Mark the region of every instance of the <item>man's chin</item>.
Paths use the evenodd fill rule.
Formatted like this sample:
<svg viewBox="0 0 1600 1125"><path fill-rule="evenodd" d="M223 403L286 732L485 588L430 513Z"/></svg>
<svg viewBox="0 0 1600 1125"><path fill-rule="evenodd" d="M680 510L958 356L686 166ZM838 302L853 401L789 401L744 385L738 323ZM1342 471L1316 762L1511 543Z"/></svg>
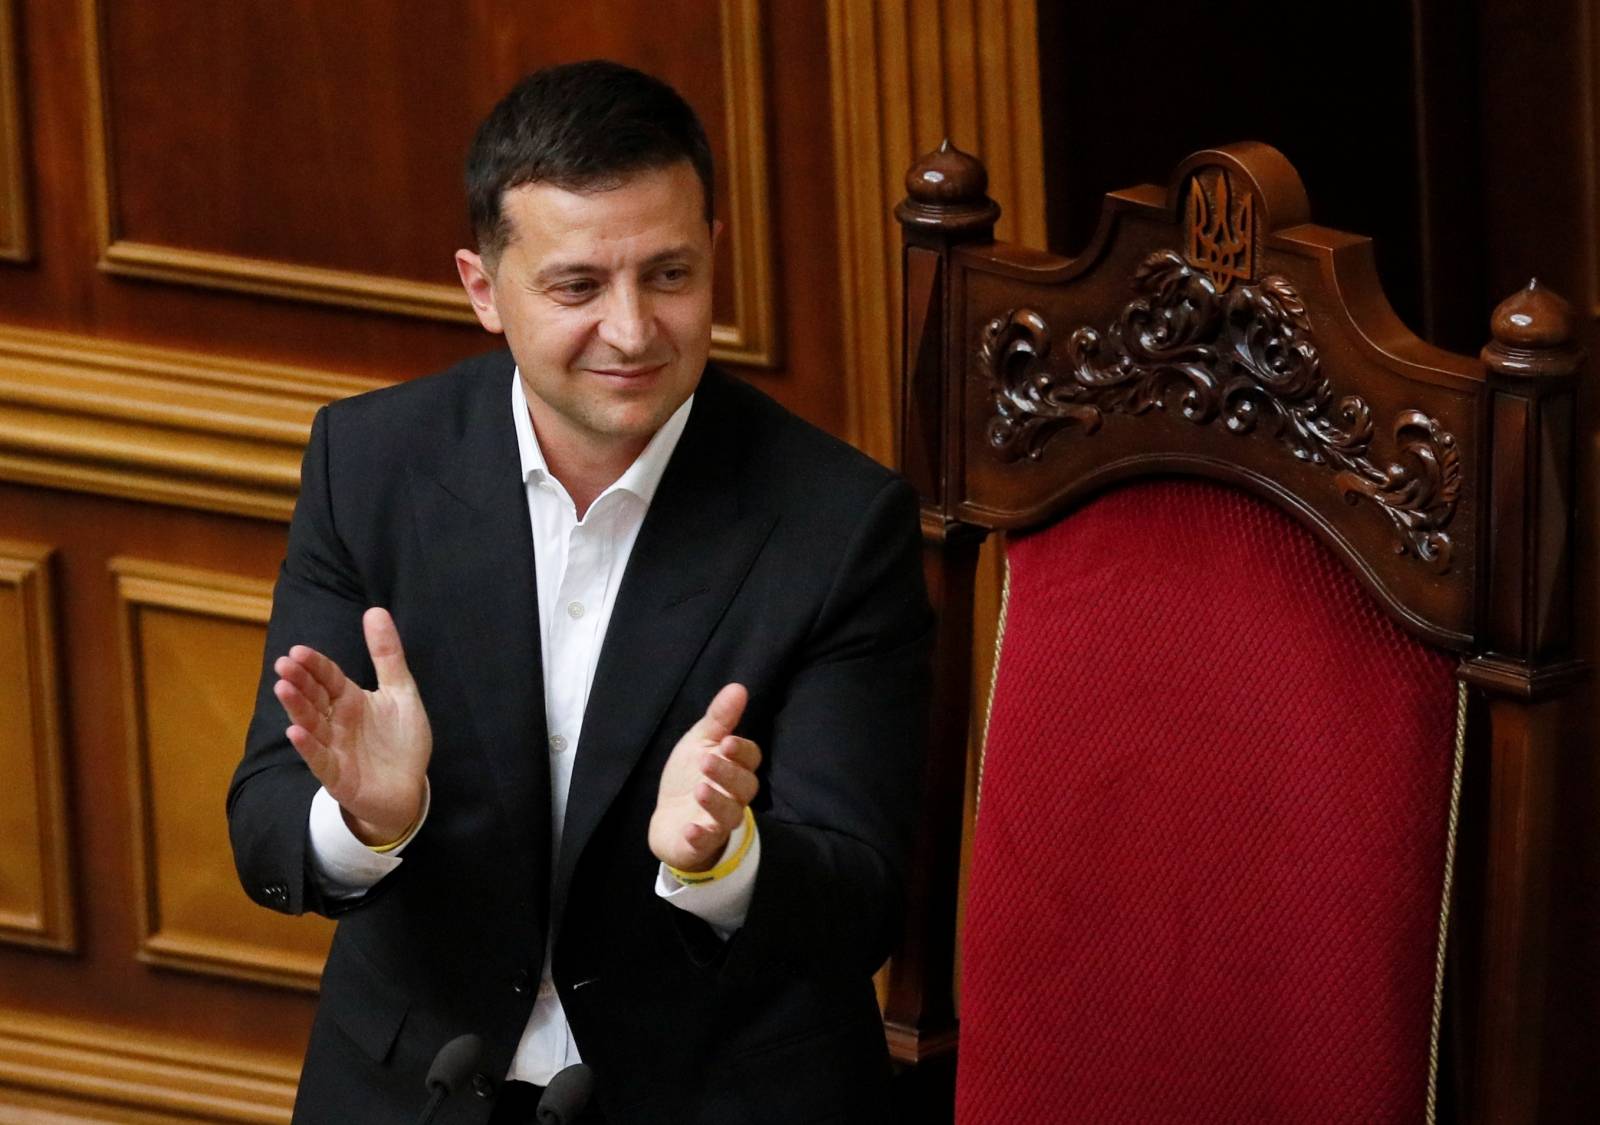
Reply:
<svg viewBox="0 0 1600 1125"><path fill-rule="evenodd" d="M606 411L591 419L590 429L597 435L611 441L636 441L642 445L648 441L673 414L681 402L669 406L658 406L649 410L620 410Z"/></svg>

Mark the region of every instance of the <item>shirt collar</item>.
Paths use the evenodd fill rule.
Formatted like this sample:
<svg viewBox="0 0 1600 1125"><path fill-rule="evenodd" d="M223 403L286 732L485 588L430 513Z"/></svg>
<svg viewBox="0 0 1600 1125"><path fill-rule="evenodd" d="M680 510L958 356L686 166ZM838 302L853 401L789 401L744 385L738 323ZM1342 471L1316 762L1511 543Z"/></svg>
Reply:
<svg viewBox="0 0 1600 1125"><path fill-rule="evenodd" d="M614 491L627 491L649 506L687 422L695 398L692 393L658 429L635 460L620 477L600 495L604 496ZM532 426L525 390L520 375L520 367L513 371L512 405L522 479L525 483L547 478L554 481Z"/></svg>

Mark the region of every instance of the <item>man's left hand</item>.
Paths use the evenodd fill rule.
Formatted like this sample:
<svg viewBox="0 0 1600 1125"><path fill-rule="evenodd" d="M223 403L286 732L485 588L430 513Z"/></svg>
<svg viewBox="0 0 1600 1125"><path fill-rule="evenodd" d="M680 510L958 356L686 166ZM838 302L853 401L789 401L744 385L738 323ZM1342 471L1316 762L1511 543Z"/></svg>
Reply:
<svg viewBox="0 0 1600 1125"><path fill-rule="evenodd" d="M762 754L755 742L732 735L749 700L746 688L733 682L720 689L703 716L678 742L663 769L656 808L649 823L648 839L653 854L668 866L684 871L707 871L720 860L731 832L742 822L745 809L758 791L757 771Z"/></svg>

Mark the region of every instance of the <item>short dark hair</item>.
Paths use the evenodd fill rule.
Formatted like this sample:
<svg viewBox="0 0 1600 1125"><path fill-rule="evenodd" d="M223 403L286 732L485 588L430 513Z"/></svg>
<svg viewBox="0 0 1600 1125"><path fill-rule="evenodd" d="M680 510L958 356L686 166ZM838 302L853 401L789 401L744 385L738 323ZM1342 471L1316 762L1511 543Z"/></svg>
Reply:
<svg viewBox="0 0 1600 1125"><path fill-rule="evenodd" d="M503 249L510 235L502 211L502 193L527 183L547 183L573 191L603 190L618 186L630 173L663 167L688 159L702 184L707 222L713 215L713 162L705 131L693 109L669 84L633 68L608 60L591 60L542 68L523 79L493 109L477 131L468 156L466 174L469 213L481 254L492 263Z"/></svg>

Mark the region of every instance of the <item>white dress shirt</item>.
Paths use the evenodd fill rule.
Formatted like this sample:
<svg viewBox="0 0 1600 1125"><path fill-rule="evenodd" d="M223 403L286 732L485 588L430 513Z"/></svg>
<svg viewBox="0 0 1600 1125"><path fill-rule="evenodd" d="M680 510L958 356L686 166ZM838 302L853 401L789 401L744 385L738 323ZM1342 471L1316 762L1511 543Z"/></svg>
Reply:
<svg viewBox="0 0 1600 1125"><path fill-rule="evenodd" d="M625 569L642 522L692 410L692 395L662 426L623 475L598 496L580 521L567 490L549 471L532 427L519 371L513 375L511 401L533 535L538 596L551 792L551 861L553 867L560 844L575 755L580 751L583 717L601 649ZM404 844L383 855L365 846L348 828L338 806L324 788L313 799L309 827L313 866L327 893L344 897L362 894L401 863ZM539 992L507 1077L544 1086L561 1068L581 1061L552 979L548 940ZM656 894L702 918L724 939L744 924L761 855L758 834L737 868L716 881L684 886L662 866L657 873ZM735 855L742 842L742 825L729 840L725 854ZM429 812L427 797L413 839Z"/></svg>

